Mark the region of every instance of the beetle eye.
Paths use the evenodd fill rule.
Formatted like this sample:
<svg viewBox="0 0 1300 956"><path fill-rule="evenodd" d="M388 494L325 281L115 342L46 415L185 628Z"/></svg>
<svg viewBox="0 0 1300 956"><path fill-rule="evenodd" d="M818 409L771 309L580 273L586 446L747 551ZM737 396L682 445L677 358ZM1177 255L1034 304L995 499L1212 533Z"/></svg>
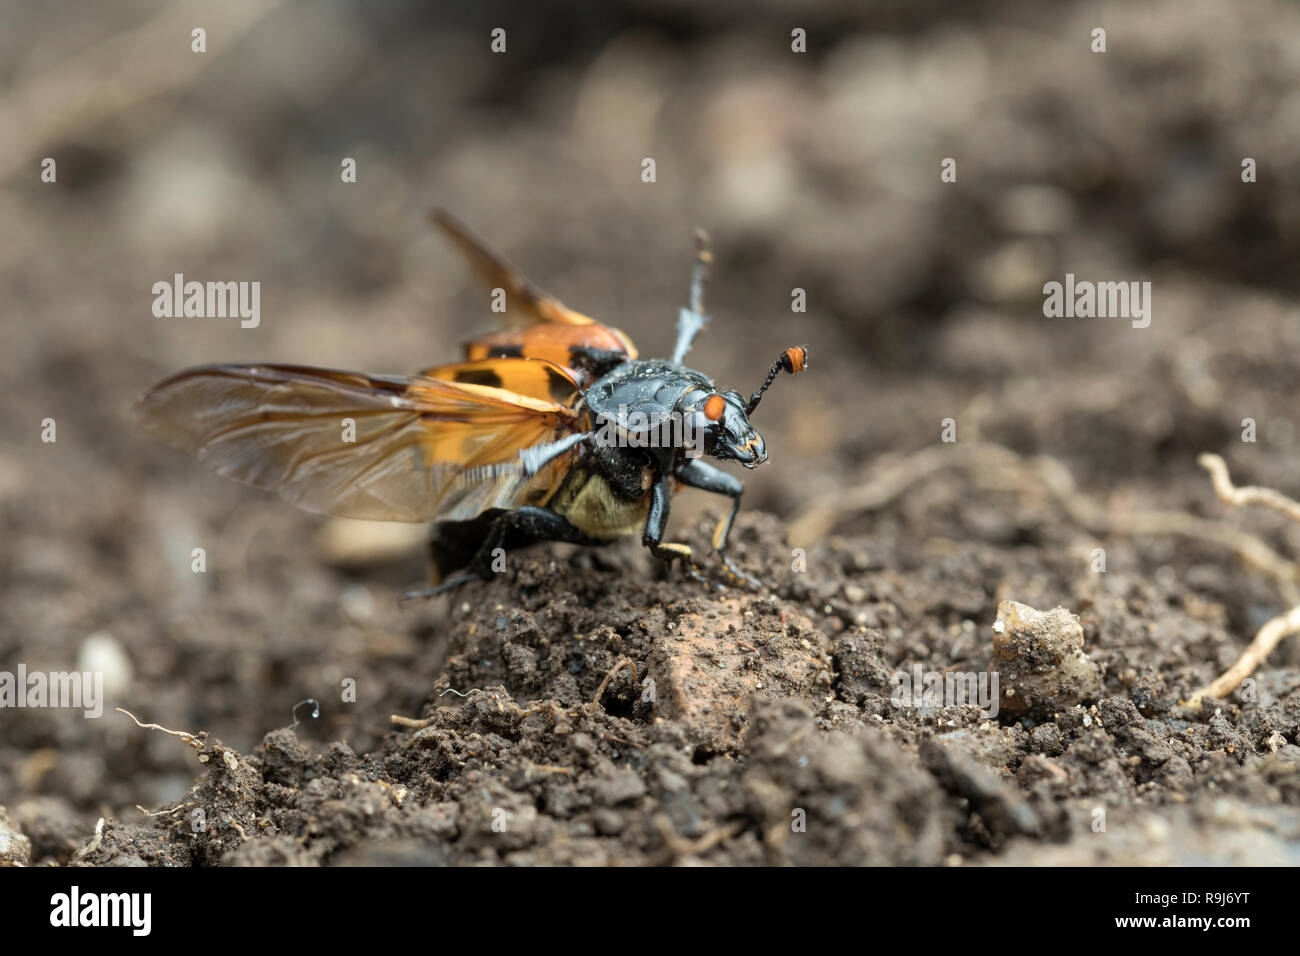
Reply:
<svg viewBox="0 0 1300 956"><path fill-rule="evenodd" d="M712 394L705 402L703 406L703 412L707 420L716 422L722 418L725 411L726 403L722 395L718 394Z"/></svg>

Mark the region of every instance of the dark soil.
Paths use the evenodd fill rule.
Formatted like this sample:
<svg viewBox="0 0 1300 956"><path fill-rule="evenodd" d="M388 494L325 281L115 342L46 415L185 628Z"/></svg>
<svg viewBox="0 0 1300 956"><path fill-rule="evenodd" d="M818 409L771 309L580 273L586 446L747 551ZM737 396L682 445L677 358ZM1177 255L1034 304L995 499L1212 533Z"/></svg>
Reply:
<svg viewBox="0 0 1300 956"><path fill-rule="evenodd" d="M318 742L320 727L279 728L231 747L210 735L194 753L179 739L136 728L120 715L81 724L110 735L117 749L97 756L34 749L24 760L6 761L16 783L46 760L45 781L77 772L85 792L149 792L195 769L195 785L150 811L113 814L87 850L87 816L55 797L20 801L11 810L41 861L99 864L640 864L702 859L717 863L922 864L964 862L1294 863L1300 820L1290 807L1300 795L1300 691L1293 670L1262 674L1258 704L1222 702L1205 713L1185 711L1176 700L1235 652L1222 606L1209 605L1173 576L1160 585L1122 571L1088 576L1033 549L1008 550L979 542L953 544L915 569L878 538L814 547L803 575L791 571L776 520L752 515L740 524L741 559L773 583L773 594L709 593L695 583L602 564L586 552L520 555L517 571L466 588L446 607L421 611L434 624L408 647L357 657L354 675L370 707L325 701L323 721L341 717L380 733L382 708L406 704L427 726L392 728L367 747ZM1004 593L1079 607L1091 656L1105 677L1101 694L1039 722L985 720L974 705L922 711L893 705L888 675L897 668L988 670L993 652L989 622ZM312 648L303 646L288 671L311 669Z"/></svg>

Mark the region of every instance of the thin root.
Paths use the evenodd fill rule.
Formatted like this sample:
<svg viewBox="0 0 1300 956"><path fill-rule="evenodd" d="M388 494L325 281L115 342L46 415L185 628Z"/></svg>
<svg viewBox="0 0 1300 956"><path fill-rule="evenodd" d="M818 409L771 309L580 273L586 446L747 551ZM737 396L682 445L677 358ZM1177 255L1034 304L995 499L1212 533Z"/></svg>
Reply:
<svg viewBox="0 0 1300 956"><path fill-rule="evenodd" d="M700 855L725 841L739 834L743 829L743 825L737 822L726 824L712 830L693 841L685 839L676 834L668 817L663 814L658 814L653 818L653 823L660 835L664 845L660 862L664 864L669 864L682 857Z"/></svg>
<svg viewBox="0 0 1300 956"><path fill-rule="evenodd" d="M554 765L542 764L530 764L528 769L543 773L559 774L572 776L574 772L572 768Z"/></svg>
<svg viewBox="0 0 1300 956"><path fill-rule="evenodd" d="M93 838L88 844L76 853L74 858L79 859L89 855L98 850L102 843L102 836L106 821L104 817L100 817L95 827Z"/></svg>
<svg viewBox="0 0 1300 956"><path fill-rule="evenodd" d="M1236 506L1249 505L1259 505L1279 511L1294 521L1300 523L1300 504L1273 489L1257 486L1247 486L1237 487L1232 483L1226 463L1219 455L1206 453L1198 456L1197 462L1209 472L1215 492L1225 503Z"/></svg>
<svg viewBox="0 0 1300 956"><path fill-rule="evenodd" d="M623 658L615 664L611 670L606 674L599 686L590 705L589 712L594 714L601 698L615 674L624 667L631 667L635 679L637 679L637 670L634 662L628 658Z"/></svg>
<svg viewBox="0 0 1300 956"><path fill-rule="evenodd" d="M1300 631L1300 566L1273 549L1262 539L1243 530L1185 512L1172 511L1115 513L1080 494L1067 467L1051 457L1026 458L1000 445L978 442L955 448L930 448L879 464L865 483L838 496L835 501L815 506L791 522L790 541L803 544L825 536L849 516L881 508L907 491L912 485L950 467L968 468L984 483L1018 490L1024 495L1047 492L1076 524L1093 535L1178 536L1234 550L1245 565L1269 575L1292 610L1266 624L1232 667L1186 702L1195 705L1204 696L1220 698L1236 689L1284 638ZM1208 453L1198 456L1197 462L1209 472L1216 495L1231 506L1254 505L1269 507L1300 523L1300 504L1270 488L1234 485L1222 457Z"/></svg>
<svg viewBox="0 0 1300 956"><path fill-rule="evenodd" d="M1274 618L1261 627L1250 644L1231 667L1208 685L1196 692L1186 703L1190 706L1199 706L1203 697L1221 699L1231 693L1261 665L1282 640L1300 631L1300 606L1294 606L1286 613ZM1198 463L1209 472L1215 492L1225 503L1233 506L1258 505L1274 509L1294 521L1300 522L1300 504L1272 489L1256 486L1234 486L1226 464L1220 456L1206 453L1198 456ZM1296 598L1293 592L1287 592L1288 599L1294 602Z"/></svg>
<svg viewBox="0 0 1300 956"><path fill-rule="evenodd" d="M395 725L415 729L424 729L431 725L434 721L433 717L417 719L394 714L390 716L390 721Z"/></svg>
<svg viewBox="0 0 1300 956"><path fill-rule="evenodd" d="M1271 620L1262 627L1236 662L1226 671L1207 686L1199 690L1185 703L1189 706L1199 706L1203 697L1222 699L1232 692L1260 665L1282 640L1291 635L1300 632L1300 606L1296 606L1286 613Z"/></svg>
<svg viewBox="0 0 1300 956"><path fill-rule="evenodd" d="M167 734L181 738L197 752L201 752L204 748L205 731L197 735L186 732L167 729L156 723L144 724L130 712L120 707L114 709L124 714L134 721L140 728L157 730Z"/></svg>

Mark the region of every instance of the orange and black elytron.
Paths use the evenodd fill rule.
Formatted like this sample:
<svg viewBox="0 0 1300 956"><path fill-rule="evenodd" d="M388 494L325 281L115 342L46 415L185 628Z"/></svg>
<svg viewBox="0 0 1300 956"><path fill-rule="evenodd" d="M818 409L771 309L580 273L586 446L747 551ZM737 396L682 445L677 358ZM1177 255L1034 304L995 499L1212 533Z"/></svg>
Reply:
<svg viewBox="0 0 1300 956"><path fill-rule="evenodd" d="M528 281L448 214L435 210L430 217L462 251L487 287L505 292L505 329L467 343L464 360L403 378L278 364L214 365L189 369L159 383L143 396L136 409L145 428L230 478L269 490L310 511L341 517L434 523L432 546L436 586L417 593L433 595L478 577L489 578L499 552L542 539L596 545L640 530L643 543L661 560L683 560L691 576L705 580L688 546L663 542L672 491L682 484L727 496L733 501L713 535L713 546L731 578L757 585L727 554L728 535L744 489L738 478L705 462L702 455L754 467L768 458L764 443L748 419L779 372L798 373L808 364L805 347L787 348L772 365L765 382L747 399L680 363L704 322L703 289L711 257L700 233L689 308L681 309L673 358L641 360L627 335L568 308Z"/></svg>

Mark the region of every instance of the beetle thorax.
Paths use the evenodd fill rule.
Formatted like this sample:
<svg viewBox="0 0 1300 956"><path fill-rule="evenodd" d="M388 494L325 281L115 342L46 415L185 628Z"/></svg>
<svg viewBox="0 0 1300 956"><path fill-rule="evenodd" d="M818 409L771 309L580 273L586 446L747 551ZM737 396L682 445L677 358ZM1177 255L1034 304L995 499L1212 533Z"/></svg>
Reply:
<svg viewBox="0 0 1300 956"><path fill-rule="evenodd" d="M586 402L594 416L618 420L622 425L630 414L638 414L652 421L665 419L675 412L683 395L693 391L713 389L713 382L701 373L663 360L638 360L625 363L589 386L586 392Z"/></svg>

